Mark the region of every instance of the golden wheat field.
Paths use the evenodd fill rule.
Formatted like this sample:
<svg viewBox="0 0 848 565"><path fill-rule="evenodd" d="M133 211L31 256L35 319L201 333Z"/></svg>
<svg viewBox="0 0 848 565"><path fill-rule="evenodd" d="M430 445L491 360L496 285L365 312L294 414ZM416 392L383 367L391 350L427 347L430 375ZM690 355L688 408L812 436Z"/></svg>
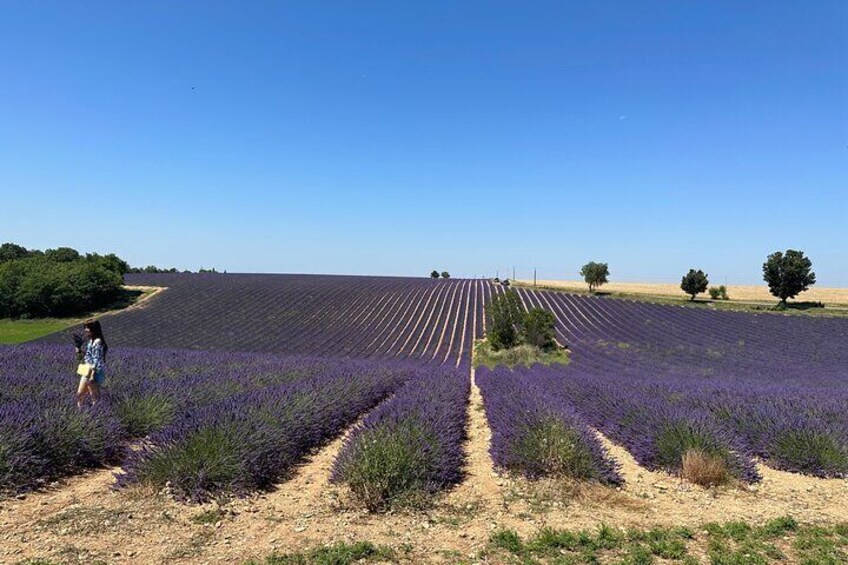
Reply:
<svg viewBox="0 0 848 565"><path fill-rule="evenodd" d="M625 282L612 282L602 286L601 290L605 292L652 296L685 298L689 297L680 288L679 283L647 283ZM819 301L829 306L848 306L848 288L835 288L813 287L797 296L794 301ZM777 302L776 298L771 295L767 286L763 285L727 285L727 291L731 301L744 302ZM587 291L586 282L573 280L537 280L536 285L564 290ZM523 284L533 284L533 280L518 280Z"/></svg>

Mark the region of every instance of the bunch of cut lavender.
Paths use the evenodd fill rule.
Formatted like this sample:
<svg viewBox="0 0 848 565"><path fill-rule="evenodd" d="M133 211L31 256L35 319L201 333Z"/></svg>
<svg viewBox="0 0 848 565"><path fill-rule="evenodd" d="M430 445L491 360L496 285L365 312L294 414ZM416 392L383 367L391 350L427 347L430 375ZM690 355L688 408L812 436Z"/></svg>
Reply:
<svg viewBox="0 0 848 565"><path fill-rule="evenodd" d="M80 363L84 358L84 350L83 352L84 337L80 334L76 332L71 331L67 333L74 344L77 358Z"/></svg>

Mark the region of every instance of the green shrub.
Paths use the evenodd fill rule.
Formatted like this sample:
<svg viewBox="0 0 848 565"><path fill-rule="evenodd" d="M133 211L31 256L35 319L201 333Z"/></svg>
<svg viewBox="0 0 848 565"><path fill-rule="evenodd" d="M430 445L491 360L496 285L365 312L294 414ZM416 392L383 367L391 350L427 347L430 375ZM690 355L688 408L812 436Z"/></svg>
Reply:
<svg viewBox="0 0 848 565"><path fill-rule="evenodd" d="M720 298L721 294L719 288L715 287L710 287L708 290L710 298L713 300L717 300Z"/></svg>
<svg viewBox="0 0 848 565"><path fill-rule="evenodd" d="M523 330L523 315L521 303L518 293L511 288L493 299L490 303L487 310L489 332L488 339L493 350L509 349L519 344Z"/></svg>
<svg viewBox="0 0 848 565"><path fill-rule="evenodd" d="M552 312L539 308L530 309L524 316L523 331L523 341L528 344L543 350L547 350L556 347L555 334L555 318Z"/></svg>

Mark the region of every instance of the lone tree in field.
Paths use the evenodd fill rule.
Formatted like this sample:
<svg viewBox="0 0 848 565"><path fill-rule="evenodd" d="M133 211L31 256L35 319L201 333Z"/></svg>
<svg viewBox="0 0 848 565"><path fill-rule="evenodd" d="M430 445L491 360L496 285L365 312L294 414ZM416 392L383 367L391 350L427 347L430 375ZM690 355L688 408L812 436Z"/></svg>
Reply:
<svg viewBox="0 0 848 565"><path fill-rule="evenodd" d="M430 277L434 279L438 279L440 275L438 271L437 270L433 270L430 275Z"/></svg>
<svg viewBox="0 0 848 565"><path fill-rule="evenodd" d="M449 272L445 271L444 270L441 274L441 276L443 279L447 279L451 277L450 276Z"/></svg>
<svg viewBox="0 0 848 565"><path fill-rule="evenodd" d="M509 289L503 294L495 297L488 306L487 313L489 320L489 327L488 340L493 350L509 349L519 344L522 335L524 318L519 295L515 290Z"/></svg>
<svg viewBox="0 0 848 565"><path fill-rule="evenodd" d="M702 270L698 270L690 269L688 273L683 277L680 287L686 293L690 295L690 301L694 301L695 296L706 291L708 287L709 283L707 276Z"/></svg>
<svg viewBox="0 0 848 565"><path fill-rule="evenodd" d="M609 271L606 263L589 262L581 268L581 274L589 287L590 292L594 292L595 288L608 282Z"/></svg>
<svg viewBox="0 0 848 565"><path fill-rule="evenodd" d="M770 289L771 294L781 300L781 304L786 305L787 298L793 298L807 289L816 282L815 273L811 271L812 264L810 259L804 256L804 252L790 249L784 253L779 251L769 255L763 266L763 276Z"/></svg>

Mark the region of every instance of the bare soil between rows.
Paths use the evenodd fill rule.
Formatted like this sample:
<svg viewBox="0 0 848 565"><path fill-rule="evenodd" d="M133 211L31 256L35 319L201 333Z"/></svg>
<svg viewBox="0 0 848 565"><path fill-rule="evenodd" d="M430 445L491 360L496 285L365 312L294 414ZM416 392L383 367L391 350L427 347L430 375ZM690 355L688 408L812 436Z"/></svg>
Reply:
<svg viewBox="0 0 848 565"><path fill-rule="evenodd" d="M330 468L344 440L340 437L310 457L291 479L270 492L224 504L186 505L175 502L163 494L139 488L113 491L115 469L100 470L53 485L48 490L0 502L0 563L15 563L30 558L50 559L59 563L240 563L250 558L262 559L274 552L287 552L343 541L365 540L395 548L401 561L411 563L451 563L463 558L473 562L494 529L509 528L526 537L544 526L572 529L595 528L602 523L618 527L691 526L738 519L757 524L788 514L803 523L831 523L845 520L848 506L848 480L820 479L787 473L760 466L763 482L753 487L738 486L707 490L640 467L625 449L603 440L621 466L626 483L621 489L589 485L573 485L558 481L531 482L496 475L488 451L491 433L485 419L479 390L474 384L469 407L466 479L425 510L374 515L353 506L344 488L329 484ZM199 524L199 517L212 515L211 511L221 512L217 523Z"/></svg>

